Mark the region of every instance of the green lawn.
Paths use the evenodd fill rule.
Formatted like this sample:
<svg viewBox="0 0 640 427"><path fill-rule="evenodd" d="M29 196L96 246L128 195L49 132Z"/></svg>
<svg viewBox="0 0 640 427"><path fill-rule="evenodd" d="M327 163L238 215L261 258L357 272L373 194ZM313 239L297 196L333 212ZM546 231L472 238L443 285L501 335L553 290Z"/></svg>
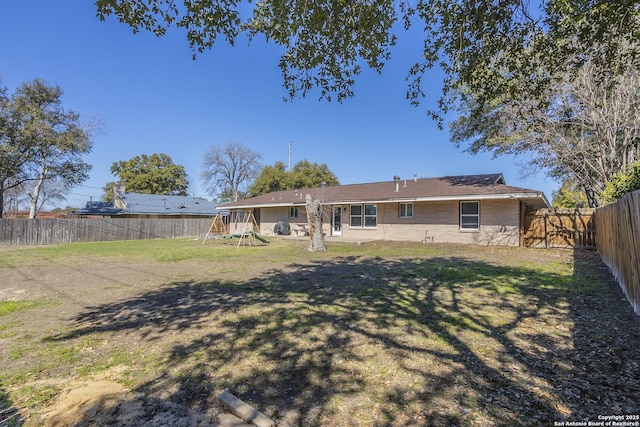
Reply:
<svg viewBox="0 0 640 427"><path fill-rule="evenodd" d="M232 243L164 240L73 245L0 251L0 272L33 268L51 275L62 267L84 274L84 266L108 263L119 271L135 271L116 284L128 292L125 296L111 297L108 278L87 279L87 292L95 292L97 303L70 310L56 293L19 303L0 302L0 337L8 350L2 353L7 362L0 378L6 406L13 404L21 410L24 423L36 425L42 412L64 387L61 378L90 379L105 374L132 391L144 393L145 408L168 407L170 402L212 418L216 395L226 388L283 425L354 426L549 425L562 420L596 420L599 414L638 413L638 351L627 345L629 339L640 337L640 324L594 251L551 251L434 244L374 243L362 245L332 244L328 252L308 253L304 243L276 239L268 246L236 248ZM51 321L50 330L30 330L26 317L55 314L57 303L70 312ZM149 277L140 289L135 269L143 269Z"/></svg>

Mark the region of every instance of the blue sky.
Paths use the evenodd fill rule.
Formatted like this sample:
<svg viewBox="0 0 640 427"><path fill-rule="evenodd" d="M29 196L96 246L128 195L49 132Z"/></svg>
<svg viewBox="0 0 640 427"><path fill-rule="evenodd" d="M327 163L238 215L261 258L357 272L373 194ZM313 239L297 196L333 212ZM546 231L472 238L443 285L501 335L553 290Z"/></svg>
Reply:
<svg viewBox="0 0 640 427"><path fill-rule="evenodd" d="M93 152L85 158L93 166L89 180L72 190L63 205L82 206L91 198L100 200L104 184L115 179L108 170L114 162L143 154L166 153L177 164L184 166L189 176L191 194L209 198L200 177L203 154L212 146L235 140L261 154L265 165L288 161L288 147L291 142L291 164L304 160L327 165L343 184L392 180L394 174L410 180L416 172L419 177L488 173L504 173L507 184L544 191L549 199L558 184L541 174L521 178L520 158L504 157L493 159L490 154L470 155L450 142L447 130L440 131L425 112L440 95L441 77L439 70L432 71L425 80L431 86L422 106L415 108L405 99L407 70L420 54L421 41L419 32L400 34L400 39L381 75L364 70L355 87L356 97L342 103L318 101L318 93L288 103L282 100L287 94L277 65L282 48L256 40L249 47L242 38L231 48L222 38L212 50L201 53L194 62L184 33L176 28L160 39L149 33L133 34L129 27L112 19L102 22L97 18L93 2L72 0L3 0L0 5L0 78L11 94L24 81L41 78L64 89L63 106L80 113L85 121L98 120L102 131L94 139Z"/></svg>

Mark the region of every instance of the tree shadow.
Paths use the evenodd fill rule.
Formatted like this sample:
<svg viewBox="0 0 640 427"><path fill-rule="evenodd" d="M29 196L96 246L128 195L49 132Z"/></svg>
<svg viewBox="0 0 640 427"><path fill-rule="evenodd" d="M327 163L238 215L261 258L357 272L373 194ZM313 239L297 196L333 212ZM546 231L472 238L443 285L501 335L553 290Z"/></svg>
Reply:
<svg viewBox="0 0 640 427"><path fill-rule="evenodd" d="M75 317L73 331L49 339L68 341L89 334L130 334L147 346L158 345L165 354L156 374L135 390L146 394L149 414L157 413L159 407L177 406L206 414L215 403L215 396L225 388L284 425L452 426L473 423L499 425L538 425L556 420L610 413L581 399L580 382L597 387L585 366L602 370L604 374L595 378L607 387L623 384L605 375L605 363L624 364L626 374L640 378L637 363L621 358L638 355L628 345L608 352L609 362L599 359L587 365L595 333L606 334L610 343L624 344L614 317L602 327L603 316L590 320L593 310L600 309L606 294L585 295L575 288L591 275L577 270L573 276L456 257L386 259L339 255L328 260L293 263L241 283L178 281L134 298L93 308ZM627 381L619 400L637 413L637 404L630 401L635 385ZM589 267L595 260L582 261L576 252L578 268ZM640 329L637 322L629 322L637 339ZM599 277L586 288L597 289Z"/></svg>
<svg viewBox="0 0 640 427"><path fill-rule="evenodd" d="M574 272L572 284L576 289L570 300L571 315L574 325L572 330L573 350L568 361L573 367L570 380L564 383L563 393L566 397L567 404L574 412L572 419L597 421L599 415L624 415L640 413L640 349L637 345L640 341L640 317L635 314L632 306L626 298L621 288L596 251L592 249L575 249L573 258Z"/></svg>
<svg viewBox="0 0 640 427"><path fill-rule="evenodd" d="M23 425L23 421L22 416L20 412L13 404L7 393L6 393L2 387L0 387L0 426L7 427L15 427Z"/></svg>

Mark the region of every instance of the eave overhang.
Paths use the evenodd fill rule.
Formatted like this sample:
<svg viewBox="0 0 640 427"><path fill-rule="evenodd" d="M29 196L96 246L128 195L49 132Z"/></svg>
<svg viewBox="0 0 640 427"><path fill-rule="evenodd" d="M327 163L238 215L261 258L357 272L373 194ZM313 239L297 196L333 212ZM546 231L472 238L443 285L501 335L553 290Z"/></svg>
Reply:
<svg viewBox="0 0 640 427"><path fill-rule="evenodd" d="M505 199L528 201L541 201L548 209L551 206L543 193L539 192L532 193L526 192L518 193L488 194L475 194L443 196L407 197L401 197L382 199L355 199L333 200L327 200L322 203L329 205L352 204L356 203L363 204L403 203L420 202L454 201L477 200L507 200ZM283 207L304 206L306 202L258 203L220 208L227 210L239 210L259 208L274 208Z"/></svg>

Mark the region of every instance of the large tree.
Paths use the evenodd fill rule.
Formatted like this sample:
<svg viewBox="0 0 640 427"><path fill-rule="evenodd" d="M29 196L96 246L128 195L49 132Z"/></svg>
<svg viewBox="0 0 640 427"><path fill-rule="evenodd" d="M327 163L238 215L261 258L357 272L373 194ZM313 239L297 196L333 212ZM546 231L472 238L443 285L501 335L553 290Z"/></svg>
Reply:
<svg viewBox="0 0 640 427"><path fill-rule="evenodd" d="M327 186L339 185L339 181L333 172L324 164L311 163L306 160L301 160L288 172L283 162L277 162L272 166L265 166L262 170L249 189L249 195L251 197L276 191L291 190L306 188L319 187L323 184Z"/></svg>
<svg viewBox="0 0 640 427"><path fill-rule="evenodd" d="M91 166L81 159L92 150L90 126L82 124L79 114L62 106L62 89L58 86L52 86L39 78L22 84L10 99L5 95L1 97L0 132L0 200L5 189L18 186L23 189L30 201L30 218L34 218L42 204L42 198L46 187L61 186L68 189L86 180Z"/></svg>
<svg viewBox="0 0 640 427"><path fill-rule="evenodd" d="M265 0L254 3L249 0L214 0L184 1L183 6L178 6L174 0L95 0L98 16L102 21L111 15L132 27L134 31L149 30L162 37L172 24L183 29L195 55L213 46L220 35L232 45L241 32L253 38L259 35L283 47L279 64L283 74L284 84L291 97L304 96L317 86L323 99L352 97L355 80L364 65L379 72L391 57L392 49L403 30L415 26L424 32L423 49L415 52L416 64L408 70L409 83L408 98L417 103L423 94L422 76L429 69L437 65L445 70L444 91L441 108L446 110L449 106L445 99L450 90L464 86L488 101L500 94L508 94L513 88L503 77L502 73L529 75L536 70L541 61L547 63L561 61L572 52L566 41L575 37L583 47L599 43L615 49L616 39L620 34L637 36L640 26L638 0L543 0L538 3L524 0L285 0ZM544 84L543 76L537 76L538 84Z"/></svg>
<svg viewBox="0 0 640 427"><path fill-rule="evenodd" d="M124 185L125 191L146 194L175 195L186 195L189 184L188 177L184 167L174 163L171 157L163 153L149 155L143 154L124 161L118 161L113 163L110 169L112 174L118 178L120 184ZM106 183L104 188L106 201L112 201L114 182Z"/></svg>
<svg viewBox="0 0 640 427"><path fill-rule="evenodd" d="M18 177L24 165L28 162L31 157L31 141L21 137L20 132L22 125L21 114L16 110L14 100L9 96L7 86L0 86L0 218L2 218L7 203L5 203L5 195L11 193L10 199L15 209L17 206L16 201L18 197L17 192L21 183Z"/></svg>
<svg viewBox="0 0 640 427"><path fill-rule="evenodd" d="M280 161L271 166L268 165L262 168L262 169L249 188L248 193L248 197L253 197L267 193L293 189L290 183L289 174L286 169L286 165Z"/></svg>
<svg viewBox="0 0 640 427"><path fill-rule="evenodd" d="M14 164L15 150L13 140L10 129L10 114L9 106L10 100L6 86L0 84L0 219L5 209L5 191L9 189L7 182L14 174Z"/></svg>
<svg viewBox="0 0 640 427"><path fill-rule="evenodd" d="M238 201L257 176L262 167L261 162L262 156L239 142L227 142L226 144L212 146L205 152L202 164L202 178L210 194L222 201Z"/></svg>
<svg viewBox="0 0 640 427"><path fill-rule="evenodd" d="M605 183L618 171L607 164L621 154L618 149L604 153L583 149L572 161L570 152L558 152L552 147L539 144L535 147L520 137L536 133L521 131L527 120L540 122L540 114L575 114L574 105L582 109L592 108L575 102L576 94L565 92L564 83L572 84L597 69L598 91L606 91L617 85L617 77L638 68L640 49L634 42L640 38L640 0L542 0L538 2L522 0L264 0L256 3L238 0L213 0L185 1L183 7L170 0L95 0L100 19L114 15L137 31L145 29L162 36L171 24L183 28L195 55L211 47L220 35L232 44L241 32L253 39L259 35L283 47L280 62L284 85L291 99L319 90L321 99L343 99L354 95L355 80L364 65L379 72L390 58L397 39L403 31L416 27L423 32L423 46L415 55L415 63L407 71L407 99L418 105L427 91L437 87L422 77L436 65L444 71L438 107L428 112L442 124L446 112L459 111L463 120L453 134L458 144L471 144L471 152L486 150L499 154L533 154L536 163L555 177L576 179L588 195L590 205L595 206ZM570 132L580 132L576 125L569 132L558 133L564 121L557 119L555 142L565 139ZM590 162L602 164L591 172L579 169ZM505 121L504 106L516 122ZM496 137L498 126L507 127L501 138ZM491 136L491 144L484 144L487 135ZM619 65L631 60L631 67Z"/></svg>
<svg viewBox="0 0 640 427"><path fill-rule="evenodd" d="M330 170L326 164L311 163L305 159L295 164L290 173L290 180L293 189L300 188L306 188L317 187L322 185L331 186L339 185L339 181L335 174Z"/></svg>
<svg viewBox="0 0 640 427"><path fill-rule="evenodd" d="M526 155L530 160L530 166L535 170L546 170L553 178L574 180L583 189L592 208L600 205L600 196L606 185L617 173L626 172L628 167L640 158L640 85L639 60L634 54L640 50L636 41L618 44L617 58L602 58L609 52L598 44L569 57L561 69L544 71L549 82L544 91L521 91L517 97L502 97L479 107L476 94L464 93L460 105L460 118L452 123L453 140L458 143L469 143L470 152L489 151L496 155L503 154Z"/></svg>

